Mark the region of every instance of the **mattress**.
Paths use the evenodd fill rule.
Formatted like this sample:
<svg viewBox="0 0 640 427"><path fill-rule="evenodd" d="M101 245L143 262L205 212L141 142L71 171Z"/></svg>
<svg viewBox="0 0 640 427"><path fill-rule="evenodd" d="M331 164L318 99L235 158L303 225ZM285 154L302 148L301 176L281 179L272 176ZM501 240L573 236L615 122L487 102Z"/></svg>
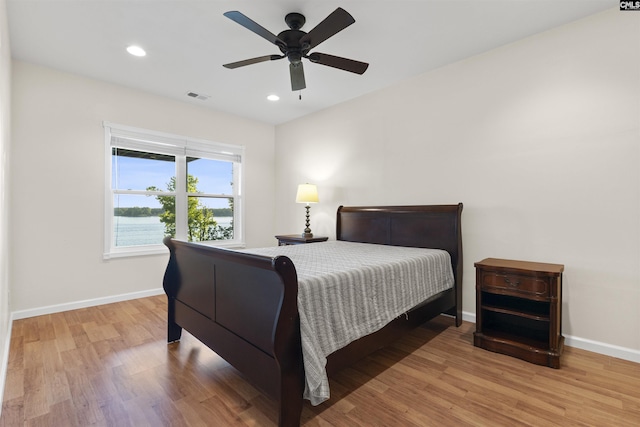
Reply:
<svg viewBox="0 0 640 427"><path fill-rule="evenodd" d="M330 398L329 384L325 368L327 355L362 337L377 331L393 320L436 294L453 287L454 280L449 253L443 250L391 246L339 241L329 241L317 243L245 250L241 251L273 257L283 255L292 259L298 278L298 306L305 373L305 396L314 406Z"/></svg>

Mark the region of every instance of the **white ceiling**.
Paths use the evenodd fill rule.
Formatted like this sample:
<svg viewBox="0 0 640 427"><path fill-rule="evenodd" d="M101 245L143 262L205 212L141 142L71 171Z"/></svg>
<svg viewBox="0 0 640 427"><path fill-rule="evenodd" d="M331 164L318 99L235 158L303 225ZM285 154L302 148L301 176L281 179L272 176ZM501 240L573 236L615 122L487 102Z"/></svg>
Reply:
<svg viewBox="0 0 640 427"><path fill-rule="evenodd" d="M10 41L13 58L119 84L205 107L223 111L274 124L282 123L379 89L416 75L604 10L618 7L618 0L345 0L341 1L241 0L7 0ZM300 92L291 92L287 60L265 62L232 70L223 68L222 64L269 54L279 54L277 47L222 15L227 11L237 9L276 35L287 28L283 17L290 12L300 12L308 19L302 30L308 31L338 7L342 7L355 18L356 23L311 50L368 62L370 67L362 76L304 61L307 89ZM136 58L125 52L129 44L138 44L148 51L145 58ZM188 91L210 96L206 101L186 97ZM273 92L282 98L276 103L265 100Z"/></svg>

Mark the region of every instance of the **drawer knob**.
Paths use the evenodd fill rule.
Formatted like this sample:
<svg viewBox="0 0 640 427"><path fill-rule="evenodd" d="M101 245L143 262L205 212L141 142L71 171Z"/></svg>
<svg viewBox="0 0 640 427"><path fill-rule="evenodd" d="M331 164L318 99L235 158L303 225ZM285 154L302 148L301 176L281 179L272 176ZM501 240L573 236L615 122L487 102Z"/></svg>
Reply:
<svg viewBox="0 0 640 427"><path fill-rule="evenodd" d="M508 277L504 277L506 278L504 279L507 284L511 286L516 287L520 285L520 281L519 280L515 280L513 283Z"/></svg>

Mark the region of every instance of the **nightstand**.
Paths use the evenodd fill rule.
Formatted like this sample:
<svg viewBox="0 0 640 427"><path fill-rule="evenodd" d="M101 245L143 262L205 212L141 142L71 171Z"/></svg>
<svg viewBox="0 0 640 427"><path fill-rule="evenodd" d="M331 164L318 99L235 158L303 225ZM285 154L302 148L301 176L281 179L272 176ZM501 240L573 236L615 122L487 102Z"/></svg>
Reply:
<svg viewBox="0 0 640 427"><path fill-rule="evenodd" d="M275 236L278 241L278 246L293 245L310 243L319 242L323 242L328 240L328 237L317 236L308 238L300 235L279 235Z"/></svg>
<svg viewBox="0 0 640 427"><path fill-rule="evenodd" d="M563 265L489 258L476 263L476 331L474 335L474 345L488 350L513 356L536 364L559 368L564 343L561 328L562 292L562 279Z"/></svg>

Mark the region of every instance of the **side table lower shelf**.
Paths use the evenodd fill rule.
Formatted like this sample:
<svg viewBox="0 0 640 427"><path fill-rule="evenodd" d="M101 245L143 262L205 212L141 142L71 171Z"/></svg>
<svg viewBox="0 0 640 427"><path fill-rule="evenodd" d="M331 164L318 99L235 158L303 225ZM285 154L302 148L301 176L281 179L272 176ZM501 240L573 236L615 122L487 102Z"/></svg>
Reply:
<svg viewBox="0 0 640 427"><path fill-rule="evenodd" d="M544 348L545 342L520 335L516 338L513 333L492 330L485 333L474 333L474 345L490 351L505 354L522 359L535 364L547 366L554 368L560 368L560 357L563 351L564 345L564 336L559 337L558 349L553 351Z"/></svg>

